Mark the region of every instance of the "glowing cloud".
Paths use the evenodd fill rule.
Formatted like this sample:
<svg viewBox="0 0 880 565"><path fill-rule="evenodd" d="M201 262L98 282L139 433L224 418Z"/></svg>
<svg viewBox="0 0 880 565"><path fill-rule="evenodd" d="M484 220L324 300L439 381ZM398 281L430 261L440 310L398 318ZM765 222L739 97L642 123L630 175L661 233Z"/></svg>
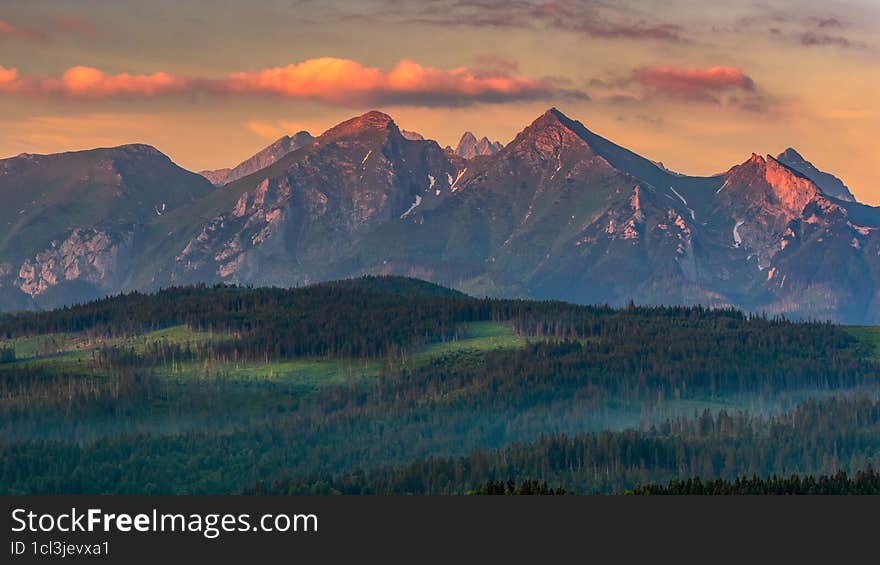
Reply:
<svg viewBox="0 0 880 565"><path fill-rule="evenodd" d="M0 64L0 92L13 93L17 92L22 88L23 84L17 69L4 67Z"/></svg>
<svg viewBox="0 0 880 565"><path fill-rule="evenodd" d="M160 72L149 75L132 75L125 73L109 76L92 67L78 66L71 68L64 72L58 85L47 83L50 89L57 88L63 95L78 97L91 97L100 98L116 96L141 96L148 97L180 92L188 88L188 80L165 73Z"/></svg>
<svg viewBox="0 0 880 565"><path fill-rule="evenodd" d="M717 101L719 93L738 90L748 92L756 91L755 82L738 67L717 66L706 69L685 69L669 66L643 68L636 71L634 77L637 82L656 93L672 97L706 101Z"/></svg>
<svg viewBox="0 0 880 565"><path fill-rule="evenodd" d="M548 79L534 79L502 69L479 71L464 67L443 70L424 66L410 60L402 60L389 71L365 66L353 60L333 58L317 58L286 66L231 74L221 79L181 77L162 72L146 75L133 75L126 73L107 75L94 67L78 66L70 68L58 78L22 77L17 70L0 67L0 92L52 95L75 98L146 97L198 92L231 96L275 96L285 98L315 100L336 105L353 107L378 104L449 107L467 105L480 102L488 103L536 100L562 96L585 99L586 95L579 91L564 89Z"/></svg>
<svg viewBox="0 0 880 565"><path fill-rule="evenodd" d="M389 71L365 66L353 60L334 58L317 58L286 66L266 69L254 72L233 73L215 85L220 91L237 94L258 94L317 100L338 105L395 104L429 106L459 106L477 102L496 102L539 99L560 95L583 97L583 93L561 89L546 80L534 79L502 70L479 72L465 67L443 70L424 66L409 60L402 60Z"/></svg>
<svg viewBox="0 0 880 565"><path fill-rule="evenodd" d="M70 68L63 73L60 79L25 77L21 76L17 69L0 66L0 93L35 95L50 95L74 98L104 98L117 96L140 97L148 97L184 91L188 85L188 80L163 73L156 73L149 75L132 75L125 73L114 75L107 75L95 68L80 66Z"/></svg>

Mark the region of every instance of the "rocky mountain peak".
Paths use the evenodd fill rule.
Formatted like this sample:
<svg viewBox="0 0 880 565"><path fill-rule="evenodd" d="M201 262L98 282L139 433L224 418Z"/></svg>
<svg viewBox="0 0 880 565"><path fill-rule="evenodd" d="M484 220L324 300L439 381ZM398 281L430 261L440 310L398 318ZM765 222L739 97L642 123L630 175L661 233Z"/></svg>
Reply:
<svg viewBox="0 0 880 565"><path fill-rule="evenodd" d="M777 160L784 161L803 161L804 159L802 155L795 149L790 147L784 151L777 156Z"/></svg>
<svg viewBox="0 0 880 565"><path fill-rule="evenodd" d="M855 198L843 181L835 176L820 170L807 160L797 151L790 147L778 155L777 160L781 163L790 168L814 182L822 191L826 195L845 201L854 202Z"/></svg>
<svg viewBox="0 0 880 565"><path fill-rule="evenodd" d="M475 135L470 131L466 131L462 136L459 142L458 146L459 148L465 145L474 145L477 143L477 139Z"/></svg>
<svg viewBox="0 0 880 565"><path fill-rule="evenodd" d="M753 152L747 163L760 166L763 166L767 163L763 156L762 156Z"/></svg>
<svg viewBox="0 0 880 565"><path fill-rule="evenodd" d="M393 119L387 114L374 110L357 117L347 120L330 129L320 136L319 140L326 141L340 138L355 137L367 133L390 133L402 137L401 133Z"/></svg>
<svg viewBox="0 0 880 565"><path fill-rule="evenodd" d="M535 151L545 158L557 156L561 150L577 147L589 147L587 143L574 129L575 124L555 108L551 108L535 120L518 135L512 144L516 153L520 154L524 151Z"/></svg>
<svg viewBox="0 0 880 565"><path fill-rule="evenodd" d="M751 157L741 165L733 167L725 176L725 181L722 190L732 187L728 192L733 192L760 208L775 209L781 206L787 213L799 214L809 202L814 200L821 192L813 182L769 155L763 156L753 153Z"/></svg>
<svg viewBox="0 0 880 565"><path fill-rule="evenodd" d="M485 136L478 140L476 136L470 131L466 131L461 138L454 152L459 156L468 159L473 159L474 157L492 155L501 150L504 146L499 142L495 141L491 141Z"/></svg>
<svg viewBox="0 0 880 565"><path fill-rule="evenodd" d="M343 123L343 125L347 123L352 127L363 128L386 129L392 126L396 129L396 126L393 119L387 114L375 110L366 113L353 119Z"/></svg>

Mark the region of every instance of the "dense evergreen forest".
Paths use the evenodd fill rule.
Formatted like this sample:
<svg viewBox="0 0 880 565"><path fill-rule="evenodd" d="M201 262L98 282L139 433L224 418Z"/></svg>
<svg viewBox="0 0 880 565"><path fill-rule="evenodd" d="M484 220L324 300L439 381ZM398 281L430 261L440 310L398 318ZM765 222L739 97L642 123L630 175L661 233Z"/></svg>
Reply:
<svg viewBox="0 0 880 565"><path fill-rule="evenodd" d="M56 311L0 316L0 493L228 493L232 492L453 494L503 481L503 490L549 490L569 493L622 492L691 475L733 481L736 477L851 472L880 464L880 387L871 330L693 307L579 306L559 302L477 299L418 280L367 277L295 289L194 286L147 294L131 293Z"/></svg>
<svg viewBox="0 0 880 565"><path fill-rule="evenodd" d="M638 485L631 493L637 495L880 495L880 475L871 467L865 470L856 472L852 477L842 470L832 475L806 476L793 475L788 477L772 476L766 479L755 476L747 477L740 477L733 481L722 479L702 481L697 477L685 480L674 479L665 485ZM532 484L525 493L521 487L517 494L542 494L548 489L544 484L538 493Z"/></svg>
<svg viewBox="0 0 880 565"><path fill-rule="evenodd" d="M750 477L739 477L734 480L718 479L703 481L698 477L686 479L672 479L666 484L637 485L634 490L623 493L634 495L695 495L699 496L714 495L780 495L784 496L797 495L880 495L880 476L870 465L866 470L857 472L851 476L842 470L830 475L822 474L817 477L812 475L801 476L796 474L785 477L772 476L765 478L754 475ZM498 480L481 483L469 494L478 495L563 495L567 492L561 487L553 488L546 483L535 480L524 480L518 483L510 479L506 481Z"/></svg>

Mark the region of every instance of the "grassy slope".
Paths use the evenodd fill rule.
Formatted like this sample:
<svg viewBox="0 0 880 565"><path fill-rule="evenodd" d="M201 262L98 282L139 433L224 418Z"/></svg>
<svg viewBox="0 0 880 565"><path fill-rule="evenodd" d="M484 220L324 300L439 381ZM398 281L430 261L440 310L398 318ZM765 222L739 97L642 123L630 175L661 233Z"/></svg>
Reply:
<svg viewBox="0 0 880 565"><path fill-rule="evenodd" d="M522 336L516 335L511 327L507 324L495 322L473 322L469 324L465 339L432 344L417 353L414 358L419 360L454 352L467 351L485 351L500 348L513 348L522 347L527 340Z"/></svg>
<svg viewBox="0 0 880 565"><path fill-rule="evenodd" d="M327 359L304 359L273 360L267 363L253 362L179 362L173 366L155 368L158 376L176 380L208 376L219 376L232 381L252 382L269 381L301 385L306 389L343 383L352 380L378 376L382 369L382 362L377 360ZM79 371L92 371L85 364L96 349L104 345L111 346L132 347L137 351L143 351L147 343L164 340L171 343L194 344L220 338L213 334L193 331L183 326L176 326L127 338L95 340L81 334L50 334L0 341L0 347L11 345L15 348L19 364L38 364L70 369L75 366ZM469 324L465 339L431 344L414 353L406 362L415 368L435 357L450 353L467 351L480 352L498 348L512 348L524 346L526 339L515 334L509 325L495 322L477 322Z"/></svg>
<svg viewBox="0 0 880 565"><path fill-rule="evenodd" d="M880 326L843 326L843 329L860 341L870 346L873 350L873 355L874 359L880 359Z"/></svg>

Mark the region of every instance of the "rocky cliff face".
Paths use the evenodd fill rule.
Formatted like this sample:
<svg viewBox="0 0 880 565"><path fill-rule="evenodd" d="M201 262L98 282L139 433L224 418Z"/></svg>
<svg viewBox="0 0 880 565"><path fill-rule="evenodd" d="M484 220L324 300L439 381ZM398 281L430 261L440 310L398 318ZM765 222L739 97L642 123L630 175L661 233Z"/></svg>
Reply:
<svg viewBox="0 0 880 565"><path fill-rule="evenodd" d="M48 248L39 252L32 258L26 259L19 269L15 285L33 298L51 287L65 281L84 281L110 287L114 285L113 272L118 265L120 251L124 244L114 243L109 234L103 231L92 228L76 228L61 242L53 240Z"/></svg>

